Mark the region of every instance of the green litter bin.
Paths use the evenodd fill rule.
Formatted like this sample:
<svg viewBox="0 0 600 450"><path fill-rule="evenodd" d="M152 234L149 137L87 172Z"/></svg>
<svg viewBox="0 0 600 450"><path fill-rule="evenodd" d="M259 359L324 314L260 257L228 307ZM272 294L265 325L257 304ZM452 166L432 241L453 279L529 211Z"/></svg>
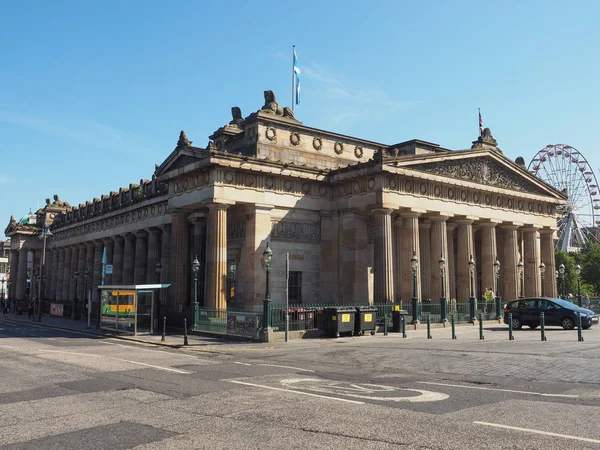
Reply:
<svg viewBox="0 0 600 450"><path fill-rule="evenodd" d="M330 307L324 309L325 323L325 331L327 337L338 337L345 334L352 336L355 329L355 323L356 309L347 307Z"/></svg>

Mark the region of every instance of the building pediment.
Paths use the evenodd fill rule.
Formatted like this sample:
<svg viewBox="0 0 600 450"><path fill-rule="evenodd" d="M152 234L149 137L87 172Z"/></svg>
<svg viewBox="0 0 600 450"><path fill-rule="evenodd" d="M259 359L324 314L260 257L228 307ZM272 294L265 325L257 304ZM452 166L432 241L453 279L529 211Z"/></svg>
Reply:
<svg viewBox="0 0 600 450"><path fill-rule="evenodd" d="M531 175L497 152L483 151L458 151L446 157L427 158L424 162L423 158L404 162L400 164L402 168L423 172L456 180L461 180L497 188L526 193L563 198L563 195L541 180Z"/></svg>
<svg viewBox="0 0 600 450"><path fill-rule="evenodd" d="M156 166L154 175L158 177L168 172L182 168L199 160L209 156L209 150L191 146L192 141L189 141L184 131L182 130L179 137L176 148L171 153L161 164Z"/></svg>

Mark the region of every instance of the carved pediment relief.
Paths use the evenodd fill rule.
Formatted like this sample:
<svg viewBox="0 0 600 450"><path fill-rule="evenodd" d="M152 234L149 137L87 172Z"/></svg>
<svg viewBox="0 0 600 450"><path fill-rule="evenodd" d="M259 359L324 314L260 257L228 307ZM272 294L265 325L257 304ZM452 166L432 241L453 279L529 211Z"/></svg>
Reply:
<svg viewBox="0 0 600 450"><path fill-rule="evenodd" d="M549 193L542 189L527 179L524 175L520 175L501 163L488 157L475 157L477 158L439 161L437 162L417 164L405 167L408 169L421 171L449 178L468 181L485 185L516 191L546 195Z"/></svg>

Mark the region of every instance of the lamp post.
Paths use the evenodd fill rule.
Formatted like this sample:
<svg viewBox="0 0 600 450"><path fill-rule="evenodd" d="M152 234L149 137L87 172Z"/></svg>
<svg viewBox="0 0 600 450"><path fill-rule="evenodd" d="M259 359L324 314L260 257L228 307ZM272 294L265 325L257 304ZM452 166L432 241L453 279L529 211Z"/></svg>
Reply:
<svg viewBox="0 0 600 450"><path fill-rule="evenodd" d="M40 281L38 284L38 316L37 321L41 322L43 306L43 302L42 293L43 292L42 285L45 279L45 272L44 274L45 266L46 244L47 238L52 236L52 234L48 228L44 227L38 237L43 240L43 246L42 253Z"/></svg>
<svg viewBox="0 0 600 450"><path fill-rule="evenodd" d="M417 294L417 276L419 264L419 260L416 254L416 251L414 251L411 260L411 265L413 277L413 295L412 299L413 321L414 324L418 324L420 316L419 305L419 300Z"/></svg>
<svg viewBox="0 0 600 450"><path fill-rule="evenodd" d="M470 258L467 264L469 273L470 283L470 295L469 299L471 316L471 321L474 323L476 320L476 313L477 307L475 295L474 281L475 271L475 263L471 254Z"/></svg>
<svg viewBox="0 0 600 450"><path fill-rule="evenodd" d="M272 251L268 242L267 243L266 248L263 253L262 263L264 269L266 273L266 290L265 299L263 303L263 332L268 332L271 327L271 304L270 293L269 276L271 268L272 258Z"/></svg>
<svg viewBox="0 0 600 450"><path fill-rule="evenodd" d="M77 291L78 279L79 275L78 271L73 272L73 276L75 284L75 289L72 307L71 319L74 320L75 318L75 312L77 301Z"/></svg>
<svg viewBox="0 0 600 450"><path fill-rule="evenodd" d="M546 268L544 263L542 261L539 266L541 281L541 293L542 297L545 297L545 288L544 284L545 278L545 272Z"/></svg>
<svg viewBox="0 0 600 450"><path fill-rule="evenodd" d="M162 265L159 260L159 262L156 263L155 267L156 279L156 283L159 284L160 282L160 277L162 269Z"/></svg>
<svg viewBox="0 0 600 450"><path fill-rule="evenodd" d="M561 283L561 294L563 299L566 298L565 287L565 279L564 281L565 275L565 267L563 263L561 263L558 271Z"/></svg>
<svg viewBox="0 0 600 450"><path fill-rule="evenodd" d="M200 269L200 264L197 258L197 253L192 263L192 268L194 279L194 308L193 329L195 330L197 329L198 313L198 307L197 286L198 276Z"/></svg>
<svg viewBox="0 0 600 450"><path fill-rule="evenodd" d="M519 298L524 298L523 288L524 280L524 265L522 259L520 259L518 264L517 265L518 274L519 278Z"/></svg>
<svg viewBox="0 0 600 450"><path fill-rule="evenodd" d="M577 276L577 303L580 308L582 306L581 289L581 268L579 264L577 264L575 268L575 272Z"/></svg>
<svg viewBox="0 0 600 450"><path fill-rule="evenodd" d="M87 267L85 268L84 277L84 296L82 308L82 315L81 320L85 319L84 318L84 314L86 310L86 307L88 307L88 298L87 287L87 283L89 276L89 272Z"/></svg>
<svg viewBox="0 0 600 450"><path fill-rule="evenodd" d="M447 303L445 289L445 271L446 261L444 258L442 253L440 258L438 262L440 271L441 279L441 297L440 302L441 314L440 321L443 323L447 322Z"/></svg>
<svg viewBox="0 0 600 450"><path fill-rule="evenodd" d="M228 264L227 278L228 284L228 300L232 302L235 298L235 278L237 267L235 259L229 261Z"/></svg>
<svg viewBox="0 0 600 450"><path fill-rule="evenodd" d="M501 265L499 261L497 255L495 261L493 265L495 275L496 283L496 289L495 293L496 295L495 299L496 305L496 316L498 320L502 318L501 316L502 312L501 306L500 285L500 273Z"/></svg>

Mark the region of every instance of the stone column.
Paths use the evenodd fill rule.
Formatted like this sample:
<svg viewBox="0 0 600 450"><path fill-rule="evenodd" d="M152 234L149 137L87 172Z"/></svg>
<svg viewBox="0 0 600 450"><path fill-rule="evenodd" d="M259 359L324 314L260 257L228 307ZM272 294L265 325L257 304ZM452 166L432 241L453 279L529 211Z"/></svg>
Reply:
<svg viewBox="0 0 600 450"><path fill-rule="evenodd" d="M447 223L447 234L448 256L447 260L448 262L448 268L449 286L450 290L448 296L450 300L454 299L456 300L458 296L457 288L457 284L456 261L456 252L454 242L454 231L457 225L454 223Z"/></svg>
<svg viewBox="0 0 600 450"><path fill-rule="evenodd" d="M554 238L553 240L554 231L550 229L542 229L540 232L541 262L543 262L545 266L544 287L544 293L546 297L557 298L558 296L558 291L556 275L556 268L554 246Z"/></svg>
<svg viewBox="0 0 600 450"><path fill-rule="evenodd" d="M160 260L160 237L161 231L157 228L150 228L147 230L148 234L148 245L147 260L146 283L151 284L159 283L159 276L156 272L156 265Z"/></svg>
<svg viewBox="0 0 600 450"><path fill-rule="evenodd" d="M375 225L374 248L374 303L391 303L394 299L394 275L392 245L392 240L391 209L373 209Z"/></svg>
<svg viewBox="0 0 600 450"><path fill-rule="evenodd" d="M487 222L479 224L481 239L481 263L482 284L484 288L486 287L490 289L494 292L496 291L496 279L494 269L494 263L498 254L496 238L496 227L497 223L493 222Z"/></svg>
<svg viewBox="0 0 600 450"><path fill-rule="evenodd" d="M402 245L404 232L403 225L403 220L401 216L397 216L393 218L393 249L394 261L393 259L394 267L394 293L395 295L394 302L399 304L402 299L402 291L403 287L402 278L402 266L403 260Z"/></svg>
<svg viewBox="0 0 600 450"><path fill-rule="evenodd" d="M124 239L121 235L117 235L112 238L114 243L113 246L113 268L112 283L116 285L123 284L123 267L124 245Z"/></svg>
<svg viewBox="0 0 600 450"><path fill-rule="evenodd" d="M62 300L65 302L70 300L71 276L71 265L72 247L68 246L64 248L65 252L63 267Z"/></svg>
<svg viewBox="0 0 600 450"><path fill-rule="evenodd" d="M87 245L84 243L78 244L79 248L78 263L77 269L79 274L77 289L77 299L82 302L86 301L85 300L85 293L84 289L85 279L86 259Z"/></svg>
<svg viewBox="0 0 600 450"><path fill-rule="evenodd" d="M503 286L502 293L503 300L512 300L518 298L518 275L517 268L519 251L518 250L518 238L517 234L518 226L514 225L503 225L502 228L504 232L504 245L501 274L501 281Z"/></svg>
<svg viewBox="0 0 600 450"><path fill-rule="evenodd" d="M56 288L58 276L58 265L59 253L57 248L53 248L50 253L49 257L52 261L51 265L52 269L49 274L48 298L51 300L55 300L57 296L56 295Z"/></svg>
<svg viewBox="0 0 600 450"><path fill-rule="evenodd" d="M450 279L449 266L451 259L449 255L448 244L447 216L436 216L431 218L431 229L430 233L431 249L431 297L434 302L440 300L442 296L442 289L441 272L439 266L439 261L442 256L446 260L446 264L444 278L444 293L449 305L450 296L449 279Z"/></svg>
<svg viewBox="0 0 600 450"><path fill-rule="evenodd" d="M190 274L189 245L190 236L186 212L172 212L171 235L171 248L172 252L170 262L172 269L171 290L173 302L169 302L169 309L174 313L178 313L182 311L184 306L189 303L189 278ZM211 234L215 232L211 228Z"/></svg>
<svg viewBox="0 0 600 450"><path fill-rule="evenodd" d="M247 207L246 237L245 237L243 250L244 254L242 258L244 262L244 266L241 273L241 282L244 283L244 308L250 308L257 306L262 305L266 291L266 280L265 273L262 266L262 255L266 247L271 231L271 215L272 205L254 204Z"/></svg>
<svg viewBox="0 0 600 450"><path fill-rule="evenodd" d="M207 206L209 210L207 227L210 231L207 241L207 250L206 261L207 267L206 306L220 310L226 310L226 286L227 264L227 209L229 205L214 203Z"/></svg>
<svg viewBox="0 0 600 450"><path fill-rule="evenodd" d="M72 301L77 297L76 291L75 280L76 271L79 277L78 267L79 261L79 246L75 244L71 248L71 258L70 273L70 277L71 281L69 291L69 300ZM77 285L78 289L79 280L78 278Z"/></svg>
<svg viewBox="0 0 600 450"><path fill-rule="evenodd" d="M20 252L17 250L11 250L11 257L10 280L11 280L9 292L9 298L11 299L16 298L18 274L19 260Z"/></svg>
<svg viewBox="0 0 600 450"><path fill-rule="evenodd" d="M160 284L168 284L172 278L173 274L169 270L170 266L171 230L171 224L160 225L161 235L160 241L161 241L160 259L162 267L160 278ZM161 305L167 305L168 293L174 291L172 286L166 289L161 289L159 295Z"/></svg>
<svg viewBox="0 0 600 450"><path fill-rule="evenodd" d="M402 300L405 304L409 304L413 295L413 274L411 264L412 252L416 252L420 265L420 242L418 218L421 214L417 212L402 212L401 215L403 219L404 230L402 246L402 260L401 264L402 272ZM417 270L417 287L416 296L422 301L421 295L420 266Z"/></svg>
<svg viewBox="0 0 600 450"><path fill-rule="evenodd" d="M524 267L524 297L535 297L541 295L541 280L539 270L538 249L537 234L538 228L536 227L521 228L523 235L523 246L524 252L522 256Z"/></svg>
<svg viewBox="0 0 600 450"><path fill-rule="evenodd" d="M19 249L18 267L16 283L16 299L20 301L24 300L26 297L27 266L27 249L23 248Z"/></svg>
<svg viewBox="0 0 600 450"><path fill-rule="evenodd" d="M113 284L114 275L114 242L112 238L107 238L103 240L106 251L106 257L107 265L113 265L113 274L105 273L105 285L109 285Z"/></svg>
<svg viewBox="0 0 600 450"><path fill-rule="evenodd" d="M134 284L145 284L147 275L147 262L148 258L147 239L148 233L144 230L135 231L136 240L135 238L135 257L134 280Z"/></svg>
<svg viewBox="0 0 600 450"><path fill-rule="evenodd" d="M430 300L432 296L431 286L432 270L431 247L430 235L431 223L429 220L425 219L420 222L419 226L420 260L421 275L420 273L421 284L422 300ZM438 257L435 261L439 260L439 255Z"/></svg>
<svg viewBox="0 0 600 450"><path fill-rule="evenodd" d="M197 290L198 302L200 306L204 306L205 289L206 255L206 223L207 219L205 213L194 213L188 217L188 219L192 225L192 239L189 256L190 260L190 266L192 261L197 257L200 264L200 271L198 274L198 288ZM190 272L190 301L193 301L194 291L194 278L193 273Z"/></svg>
<svg viewBox="0 0 600 450"><path fill-rule="evenodd" d="M130 285L134 284L134 268L135 246L135 235L131 233L126 233L124 236L123 265L122 276L122 285Z"/></svg>
<svg viewBox="0 0 600 450"><path fill-rule="evenodd" d="M321 234L320 249L321 274L320 279L320 298L325 302L336 303L340 301L340 282L339 259L339 214L336 212L320 211ZM270 217L268 219L270 223Z"/></svg>
<svg viewBox="0 0 600 450"><path fill-rule="evenodd" d="M457 283L457 290L458 294L457 303L464 303L468 302L471 295L470 277L468 263L471 256L475 258L473 238L473 230L472 226L473 220L469 219L456 220L458 229L457 250L456 248L457 257L456 261ZM477 299L476 285L473 294ZM475 285L475 280L473 284Z"/></svg>
<svg viewBox="0 0 600 450"><path fill-rule="evenodd" d="M59 301L64 299L63 291L64 281L64 271L65 253L65 249L65 247L58 248L58 259L57 272L56 287L56 291L55 300Z"/></svg>
<svg viewBox="0 0 600 450"><path fill-rule="evenodd" d="M361 217L352 209L349 209L340 211L339 246L339 267L342 277L340 283L341 302L344 304L359 303L363 304L368 297L368 251L369 247L367 226L365 220Z"/></svg>
<svg viewBox="0 0 600 450"><path fill-rule="evenodd" d="M101 284L102 278L102 258L104 246L102 240L98 239L93 241L94 246L94 250L92 286L92 302L97 306L93 306L93 310L92 313L98 309L99 295L97 287Z"/></svg>

